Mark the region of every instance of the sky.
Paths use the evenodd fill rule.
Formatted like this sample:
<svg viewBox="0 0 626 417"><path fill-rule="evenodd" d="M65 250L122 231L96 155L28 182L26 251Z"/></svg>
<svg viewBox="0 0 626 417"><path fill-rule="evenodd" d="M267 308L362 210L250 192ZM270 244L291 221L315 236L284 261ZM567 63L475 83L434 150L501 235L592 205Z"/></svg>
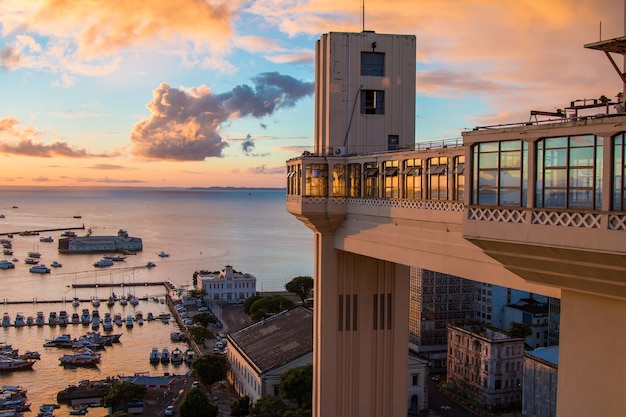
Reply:
<svg viewBox="0 0 626 417"><path fill-rule="evenodd" d="M623 86L605 54L582 47L586 44L624 35L624 0L387 0L383 1L343 0L0 0L0 186L285 187L285 161L313 148L314 60L315 43L323 33L372 31L416 35L416 142L461 138L461 133L474 127L528 121L531 110L556 111L574 100L615 97Z"/></svg>

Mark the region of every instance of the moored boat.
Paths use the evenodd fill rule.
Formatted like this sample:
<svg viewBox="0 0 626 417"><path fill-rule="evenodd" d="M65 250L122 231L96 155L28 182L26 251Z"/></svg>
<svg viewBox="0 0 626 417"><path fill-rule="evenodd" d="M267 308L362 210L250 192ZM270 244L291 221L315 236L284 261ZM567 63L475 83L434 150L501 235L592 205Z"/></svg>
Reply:
<svg viewBox="0 0 626 417"><path fill-rule="evenodd" d="M15 268L15 266L12 262L5 259L1 260L0 261L0 269L11 269Z"/></svg>
<svg viewBox="0 0 626 417"><path fill-rule="evenodd" d="M55 260L51 264L51 266L56 268L61 267L62 267L62 264Z"/></svg>
<svg viewBox="0 0 626 417"><path fill-rule="evenodd" d="M24 258L24 263L27 264L35 265L39 263L39 261L33 258L26 258L25 260Z"/></svg>
<svg viewBox="0 0 626 417"><path fill-rule="evenodd" d="M167 348L163 348L161 352L160 359L161 363L169 363L171 358L169 350Z"/></svg>
<svg viewBox="0 0 626 417"><path fill-rule="evenodd" d="M159 350L155 347L156 348L152 348L149 359L151 363L158 363L160 360L160 355Z"/></svg>
<svg viewBox="0 0 626 417"><path fill-rule="evenodd" d="M18 358L0 357L0 372L4 372L24 370L32 369L35 362L36 361L32 360Z"/></svg>
<svg viewBox="0 0 626 417"><path fill-rule="evenodd" d="M110 259L104 258L99 260L92 265L95 267L104 267L111 266L115 263Z"/></svg>
<svg viewBox="0 0 626 417"><path fill-rule="evenodd" d="M183 352L177 346L171 353L171 360L172 364L181 364L183 361Z"/></svg>
<svg viewBox="0 0 626 417"><path fill-rule="evenodd" d="M97 353L86 347L74 350L71 354L65 354L61 357L59 359L62 365L87 366L91 366L96 364L100 361L101 355Z"/></svg>
<svg viewBox="0 0 626 417"><path fill-rule="evenodd" d="M43 274L50 273L50 268L47 268L46 265L42 264L40 265L36 265L30 268L29 271L32 273L36 273Z"/></svg>

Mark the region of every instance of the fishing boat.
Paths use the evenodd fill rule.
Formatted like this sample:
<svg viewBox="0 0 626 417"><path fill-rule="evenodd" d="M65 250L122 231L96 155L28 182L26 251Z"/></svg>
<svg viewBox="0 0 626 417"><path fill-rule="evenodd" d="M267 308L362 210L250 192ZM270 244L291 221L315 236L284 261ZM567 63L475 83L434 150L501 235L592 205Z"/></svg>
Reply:
<svg viewBox="0 0 626 417"><path fill-rule="evenodd" d="M0 372L7 372L25 370L33 369L32 368L35 362L34 360L30 360L26 359L5 357L0 357Z"/></svg>

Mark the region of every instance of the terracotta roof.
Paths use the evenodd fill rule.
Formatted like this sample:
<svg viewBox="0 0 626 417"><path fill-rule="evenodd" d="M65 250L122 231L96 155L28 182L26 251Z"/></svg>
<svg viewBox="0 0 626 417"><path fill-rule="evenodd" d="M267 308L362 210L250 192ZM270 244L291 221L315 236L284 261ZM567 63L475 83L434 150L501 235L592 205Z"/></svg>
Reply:
<svg viewBox="0 0 626 417"><path fill-rule="evenodd" d="M301 306L297 306L249 326L229 335L231 347L239 350L263 373L291 362L308 354L313 351L313 313L311 309Z"/></svg>

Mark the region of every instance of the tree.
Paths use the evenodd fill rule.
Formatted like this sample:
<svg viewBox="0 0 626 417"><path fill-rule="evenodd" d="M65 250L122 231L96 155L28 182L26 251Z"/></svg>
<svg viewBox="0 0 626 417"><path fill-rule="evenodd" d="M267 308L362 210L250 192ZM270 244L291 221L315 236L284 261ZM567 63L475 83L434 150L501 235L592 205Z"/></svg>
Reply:
<svg viewBox="0 0 626 417"><path fill-rule="evenodd" d="M250 305L250 314L252 318L257 321L290 308L295 304L290 300L282 296L263 296Z"/></svg>
<svg viewBox="0 0 626 417"><path fill-rule="evenodd" d="M237 399L233 401L230 407L231 411L230 415L234 417L244 417L249 415L251 406L250 399L248 396L244 396Z"/></svg>
<svg viewBox="0 0 626 417"><path fill-rule="evenodd" d="M178 408L179 415L182 417L194 417L199 416L216 417L218 413L218 406L210 402L209 400L202 390L195 388L188 391L183 398Z"/></svg>
<svg viewBox="0 0 626 417"><path fill-rule="evenodd" d="M251 416L254 417L282 417L287 409L287 407L280 398L272 396L262 398L255 403L252 409Z"/></svg>
<svg viewBox="0 0 626 417"><path fill-rule="evenodd" d="M258 300L263 298L264 297L259 295L255 295L247 298L244 302L244 313L248 315L251 315L250 308L252 304Z"/></svg>
<svg viewBox="0 0 626 417"><path fill-rule="evenodd" d="M521 338L525 339L533 334L532 328L528 325L524 323L510 322L509 324L509 328L508 332L511 337L517 338Z"/></svg>
<svg viewBox="0 0 626 417"><path fill-rule="evenodd" d="M310 409L312 405L312 392L313 370L312 364L301 366L288 370L281 378L279 389L279 391L281 398L291 400L297 403L299 408L304 409Z"/></svg>
<svg viewBox="0 0 626 417"><path fill-rule="evenodd" d="M230 366L228 361L224 355L220 354L209 353L198 358L192 364L192 372L195 378L197 379L209 388L215 383L226 378L228 370Z"/></svg>
<svg viewBox="0 0 626 417"><path fill-rule="evenodd" d="M191 318L194 323L197 323L204 327L206 327L210 324L214 324L218 322L217 321L214 315L208 312L203 312L205 313L200 313L195 315Z"/></svg>
<svg viewBox="0 0 626 417"><path fill-rule="evenodd" d="M303 303L309 297L310 293L314 286L313 279L309 276L299 276L292 279L292 280L285 284L285 288L287 291L296 295L300 298Z"/></svg>
<svg viewBox="0 0 626 417"><path fill-rule="evenodd" d="M146 390L145 386L142 386L127 382L122 382L112 386L107 394L101 401L101 405L105 407L110 407L114 410L126 410L129 403L133 402L144 397Z"/></svg>
<svg viewBox="0 0 626 417"><path fill-rule="evenodd" d="M212 332L210 331L205 327L201 327L197 326L199 327L191 327L188 329L191 336L194 341L199 344L199 343L203 343L204 341L208 339L212 339L214 336Z"/></svg>

